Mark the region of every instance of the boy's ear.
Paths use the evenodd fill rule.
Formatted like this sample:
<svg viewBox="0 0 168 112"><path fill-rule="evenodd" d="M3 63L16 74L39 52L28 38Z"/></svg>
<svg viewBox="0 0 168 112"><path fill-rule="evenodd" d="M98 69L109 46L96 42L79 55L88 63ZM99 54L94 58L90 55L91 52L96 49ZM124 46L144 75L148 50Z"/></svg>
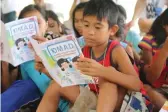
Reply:
<svg viewBox="0 0 168 112"><path fill-rule="evenodd" d="M113 36L117 33L119 29L118 25L113 25L110 29L110 35Z"/></svg>

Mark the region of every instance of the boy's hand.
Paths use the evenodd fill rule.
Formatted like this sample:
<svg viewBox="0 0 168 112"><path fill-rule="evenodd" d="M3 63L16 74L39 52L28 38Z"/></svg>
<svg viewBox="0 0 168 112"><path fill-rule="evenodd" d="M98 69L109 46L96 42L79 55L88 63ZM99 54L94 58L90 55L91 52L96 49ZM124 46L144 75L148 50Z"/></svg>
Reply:
<svg viewBox="0 0 168 112"><path fill-rule="evenodd" d="M81 72L82 73L86 75L88 75L94 77L101 77L104 73L106 67L103 66L94 60L87 58L79 58L78 60L77 67Z"/></svg>

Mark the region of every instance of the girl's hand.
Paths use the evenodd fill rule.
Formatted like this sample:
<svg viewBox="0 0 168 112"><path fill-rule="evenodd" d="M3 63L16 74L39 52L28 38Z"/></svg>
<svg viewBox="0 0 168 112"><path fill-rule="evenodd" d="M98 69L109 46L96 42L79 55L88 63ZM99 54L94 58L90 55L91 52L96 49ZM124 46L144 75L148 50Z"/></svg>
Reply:
<svg viewBox="0 0 168 112"><path fill-rule="evenodd" d="M37 36L33 36L32 38L37 41L39 42L37 43L42 43L48 41L48 39L44 37L42 37L35 35ZM28 44L29 48L33 49L32 44L29 42Z"/></svg>
<svg viewBox="0 0 168 112"><path fill-rule="evenodd" d="M94 77L102 77L100 76L104 75L104 73L106 69L107 68L103 66L99 63L94 60L87 58L79 58L78 61L77 66L77 70L78 68L81 72L82 73L86 75L88 75Z"/></svg>
<svg viewBox="0 0 168 112"><path fill-rule="evenodd" d="M52 79L52 78L47 70L43 64L42 61L39 56L35 55L35 69L38 71L43 73Z"/></svg>

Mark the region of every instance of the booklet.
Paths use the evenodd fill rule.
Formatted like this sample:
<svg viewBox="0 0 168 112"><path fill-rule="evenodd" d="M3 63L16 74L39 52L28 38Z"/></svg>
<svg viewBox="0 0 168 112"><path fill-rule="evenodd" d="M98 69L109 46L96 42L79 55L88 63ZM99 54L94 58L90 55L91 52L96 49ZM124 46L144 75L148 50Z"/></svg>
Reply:
<svg viewBox="0 0 168 112"><path fill-rule="evenodd" d="M6 61L10 63L14 66L17 66L23 63L34 59L34 51L29 48L28 47L28 43L30 39L32 36L37 34L39 30L38 28L38 24L37 19L36 17L28 17L30 18L26 18L18 20L5 24L5 30L1 29L1 31L5 32L5 36L1 36L1 41L2 59L0 60Z"/></svg>
<svg viewBox="0 0 168 112"><path fill-rule="evenodd" d="M68 86L83 84L93 83L92 77L82 74L80 72L76 67L76 63L78 58L83 56L81 49L75 37L71 35L66 35L68 36L62 36L62 37L39 44L33 39L30 40L34 48L37 55L41 58L44 65L53 79L59 84L63 87Z"/></svg>

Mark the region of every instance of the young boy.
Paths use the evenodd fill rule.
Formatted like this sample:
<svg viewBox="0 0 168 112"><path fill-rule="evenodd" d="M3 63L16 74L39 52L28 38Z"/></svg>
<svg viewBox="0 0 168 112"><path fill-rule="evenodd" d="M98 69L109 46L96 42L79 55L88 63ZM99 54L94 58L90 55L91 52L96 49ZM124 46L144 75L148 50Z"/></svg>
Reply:
<svg viewBox="0 0 168 112"><path fill-rule="evenodd" d="M89 89L94 92L87 91L89 90L85 88L80 90L81 87L77 86L73 86L69 87L61 88L56 82L52 83L46 92L38 108L37 112L55 112L58 106L59 100L61 96L69 100L76 108L76 104L82 108L74 110L76 112L88 112L89 110L94 108L95 104L95 92L98 99L96 111L99 112L111 112L115 110L118 112L120 110L124 97L128 90L136 91L140 91L141 87L141 83L136 72L133 67L125 51L118 42L114 41L109 41L109 37L115 35L118 30L117 22L118 18L118 10L117 6L113 1L109 0L90 0L87 4L84 10L83 19L83 23L84 25L83 30L83 34L86 44L83 50L83 53L86 58L81 58L78 60L77 67L82 73L95 77L98 81L96 85L92 84L89 84ZM38 68L42 71L46 71L46 68ZM79 98L83 96L85 98ZM38 66L39 61L36 65ZM83 93L88 93L86 94Z"/></svg>

